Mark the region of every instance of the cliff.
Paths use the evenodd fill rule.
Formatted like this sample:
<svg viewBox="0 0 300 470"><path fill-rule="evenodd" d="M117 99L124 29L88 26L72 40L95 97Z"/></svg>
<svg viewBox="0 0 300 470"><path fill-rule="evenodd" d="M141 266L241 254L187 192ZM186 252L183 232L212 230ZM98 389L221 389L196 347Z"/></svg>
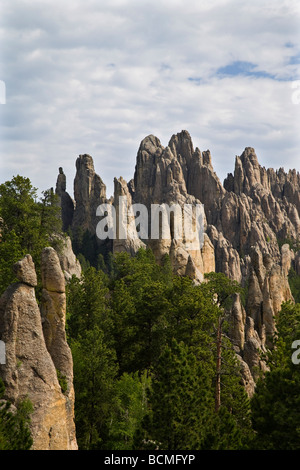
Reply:
<svg viewBox="0 0 300 470"><path fill-rule="evenodd" d="M0 299L0 337L5 344L6 352L6 363L0 365L0 376L3 380L5 385L5 399L10 401L15 406L26 398L30 400L33 406L33 412L31 416L31 431L33 442L32 450L77 450L74 417L73 365L71 353L66 340L65 327L66 302L65 289L65 279L57 254L53 248L44 248L42 255L42 279L43 289L41 305L39 309L35 294L35 288L37 284L37 277L31 255L26 256L14 265L14 270L19 282L9 287ZM63 378L66 386L62 387L59 378Z"/></svg>
<svg viewBox="0 0 300 470"><path fill-rule="evenodd" d="M62 211L74 231L83 226L95 236L96 226L100 219L96 217L96 206L106 202L116 209L118 230L119 229L120 195L130 209L142 204L150 214L152 205L166 205L180 209L171 214L165 227L169 236L163 238L162 231L157 239L138 233L138 225L134 221L133 212L129 210L121 221L127 232L126 238L117 235L109 249L115 252L124 250L133 254L142 246L150 246L159 264L168 253L175 273L189 276L197 282L203 282L204 274L212 271L221 272L246 287L248 293L246 305L242 305L241 299L236 297L232 312L233 324L232 337L249 392L253 391L254 381L259 371L265 369L258 353L268 345L269 338L275 331L274 321L283 301L293 300L287 276L291 266L298 272L300 254L292 250L285 241L297 241L300 236L300 175L294 169L286 173L283 169L266 169L259 164L255 149L247 146L241 156L236 156L234 172L228 174L223 185L214 171L210 150L201 151L194 146L190 135L186 130L172 136L167 146L163 146L157 136L149 135L141 142L137 152L135 170L132 180L127 183L122 177L114 179L115 189L113 201L106 201L105 185L95 171L92 157L85 155L77 159L74 186L75 205L74 209L61 198ZM189 232L184 232L182 237L174 237L174 227L182 226L182 217L187 207L193 208L203 206L202 232L198 231L198 237L192 239ZM151 231L152 218L148 216L148 235Z"/></svg>
<svg viewBox="0 0 300 470"><path fill-rule="evenodd" d="M74 246L88 248L90 259L96 262L99 254L126 251L134 256L141 247L150 247L160 264L168 254L174 273L192 278L196 284L204 282L205 274L212 271L221 272L244 287L247 294L245 302L236 294L230 314L231 320L230 337L239 361L243 383L249 395L253 394L257 377L266 367L260 353L266 350L275 331L275 319L284 301L294 301L287 278L291 267L300 275L300 253L297 249L300 236L300 175L294 170L289 171L266 169L260 165L254 149L248 146L240 156L236 156L234 172L228 173L223 185L214 171L210 150L195 149L189 132L184 131L172 136L167 146L163 146L157 137L150 135L143 139L138 148L133 178L127 183L121 176L114 179L114 197L107 201L105 184L95 170L93 158L89 155L80 155L76 161L76 174L74 182L74 200L66 191L66 176L60 166L55 192L59 196L64 230L72 233L73 245L70 236L62 240L62 249L59 254L52 248L45 248L41 254L41 274L42 290L41 301L38 306L35 294L37 277L31 256L27 255L13 267L19 282L9 287L0 299L0 338L6 349L6 362L0 365L0 377L5 381L6 397L14 406L27 397L33 404L31 428L34 450L77 450L74 414L73 362L65 331L66 301L65 283L73 275L80 277L81 267L74 253ZM97 210L103 204L115 214L115 236L110 240L97 238L97 224L105 219L104 212L100 216ZM152 215L153 207L160 214L157 221ZM191 225L184 224L188 215ZM164 219L165 207L170 210Z"/></svg>

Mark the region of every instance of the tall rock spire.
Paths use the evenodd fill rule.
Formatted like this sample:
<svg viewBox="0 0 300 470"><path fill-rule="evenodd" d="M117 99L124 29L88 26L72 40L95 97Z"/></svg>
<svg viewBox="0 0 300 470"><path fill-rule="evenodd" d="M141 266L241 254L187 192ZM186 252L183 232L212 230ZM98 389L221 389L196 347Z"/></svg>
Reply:
<svg viewBox="0 0 300 470"><path fill-rule="evenodd" d="M93 158L89 155L85 154L79 156L76 161L76 174L74 182L74 197L76 202L72 227L76 228L80 227L84 230L88 230L91 234L95 234L97 222L96 215L96 210L98 206L106 201L106 187L99 175L95 173Z"/></svg>
<svg viewBox="0 0 300 470"><path fill-rule="evenodd" d="M67 231L72 225L74 210L74 202L70 196L66 191L66 176L63 171L63 167L59 167L59 174L57 178L56 187L56 193L60 199L61 212L62 222L62 227L63 231Z"/></svg>
<svg viewBox="0 0 300 470"><path fill-rule="evenodd" d="M77 450L74 422L74 402L72 398L72 364L69 362L69 370L63 369L69 380L67 395L62 391L57 374L57 367L61 367L60 355L64 355L68 348L63 330L63 322L56 324L57 328L51 339L56 343L59 335L60 347L52 357L47 347L43 331L41 313L35 297L35 287L37 283L37 277L31 255L27 255L14 265L14 270L19 282L10 286L0 299L0 337L6 347L6 363L0 365L0 375L5 385L5 398L16 406L25 399L29 399L33 406L30 425L33 442L32 450ZM48 318L53 314L55 323L63 310L64 300L58 298L54 292L47 291L49 298L46 302L48 311ZM51 266L47 266L47 272L56 278L64 279L58 263L54 273ZM47 282L47 287L52 289L51 283ZM63 282L60 289L63 290Z"/></svg>

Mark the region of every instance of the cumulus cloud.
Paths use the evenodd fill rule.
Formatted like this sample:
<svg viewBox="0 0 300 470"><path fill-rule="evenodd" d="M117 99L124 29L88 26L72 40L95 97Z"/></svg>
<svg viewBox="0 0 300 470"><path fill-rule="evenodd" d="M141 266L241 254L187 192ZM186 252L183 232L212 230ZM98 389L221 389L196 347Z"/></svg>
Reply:
<svg viewBox="0 0 300 470"><path fill-rule="evenodd" d="M1 105L1 153L0 168L1 180L8 179L17 173L27 175L41 190L55 185L59 165L63 167L68 179L68 190L72 193L76 157L83 152L93 155L96 169L108 187L108 196L113 192L113 177L122 175L127 181L133 177L136 153L140 142L147 134L155 134L166 146L172 134L187 128L197 146L202 150L211 149L215 169L222 179L233 169L235 154L241 154L246 145L254 147L262 165L299 169L298 156L299 147L298 124L300 107L292 99L294 82L300 79L299 67L300 57L299 25L300 14L297 0L273 1L216 0L212 1L180 0L111 0L107 2L75 0L56 1L52 0L2 0L0 39L4 45L0 58L7 95L6 105Z"/></svg>

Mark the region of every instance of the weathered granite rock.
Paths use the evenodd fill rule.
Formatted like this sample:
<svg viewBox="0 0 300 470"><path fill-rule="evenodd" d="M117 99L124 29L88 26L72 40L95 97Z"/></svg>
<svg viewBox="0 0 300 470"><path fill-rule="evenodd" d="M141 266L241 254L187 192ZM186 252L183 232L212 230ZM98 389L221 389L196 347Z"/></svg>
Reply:
<svg viewBox="0 0 300 470"><path fill-rule="evenodd" d="M255 391L255 382L253 378L252 374L248 365L241 357L238 353L236 356L238 361L240 365L241 380L246 392L250 398L252 397Z"/></svg>
<svg viewBox="0 0 300 470"><path fill-rule="evenodd" d="M62 378L66 379L67 388L64 392L64 396L66 403L66 409L67 425L69 432L71 449L76 447L76 438L74 420L74 403L75 397L73 383L73 361L71 351L67 343L65 327L66 317L66 307L65 278L61 268L59 258L56 252L53 248L49 247L43 250L41 263L42 285L43 285L41 305L40 306L43 330L46 345L56 369Z"/></svg>
<svg viewBox="0 0 300 470"><path fill-rule="evenodd" d="M230 337L235 348L238 352L242 351L244 349L245 339L245 333L246 311L242 304L241 298L239 294L236 294L234 298L233 305L231 313Z"/></svg>
<svg viewBox="0 0 300 470"><path fill-rule="evenodd" d="M113 252L115 253L125 251L132 255L136 254L140 248L145 248L145 245L140 238L137 231L135 223L135 218L132 209L132 198L126 181L121 176L119 179L115 178L114 181L114 201L113 205L116 212L116 237L113 241Z"/></svg>
<svg viewBox="0 0 300 470"><path fill-rule="evenodd" d="M240 212L242 208L241 201L243 199L243 217L246 217L245 222L241 224L242 218L239 213L230 209L228 213L236 214L231 221L236 230L234 231L242 236L238 247L237 240L230 239L230 232L226 218L222 217L220 222L224 236L230 240L237 249L243 249L244 253L249 253L251 247L257 243L262 251L267 252L279 263L281 256L278 244L278 240L299 238L299 213L299 202L300 174L293 170L286 174L282 168L276 172L272 169L267 170L259 165L257 157L253 148L247 147L241 156L236 158L234 175L229 174L224 182L224 187L227 191L236 196L236 203L240 203Z"/></svg>
<svg viewBox="0 0 300 470"><path fill-rule="evenodd" d="M239 254L237 250L233 248L232 244L224 237L223 233L218 231L214 226L208 226L208 230L207 233L210 238L214 247L215 255L215 271L223 273L231 279L241 283L243 278L241 268L241 262Z"/></svg>
<svg viewBox="0 0 300 470"><path fill-rule="evenodd" d="M44 288L51 292L56 292L65 293L65 279L63 273L61 269L59 260L58 256L56 252L52 247L48 247L43 250L42 254L41 273L42 279L42 283Z"/></svg>
<svg viewBox="0 0 300 470"><path fill-rule="evenodd" d="M196 216L196 208L203 205L196 195L189 193L188 187L196 184L196 180L191 178L195 174L195 167L202 168L203 160L199 149L194 150L190 136L187 131L183 131L179 134L173 135L167 147L163 147L158 138L152 135L147 136L141 143L137 154L134 181L130 186L133 203L146 205L149 213L151 213L153 205L166 205L171 209L175 207L180 209L171 213L169 221L168 236L161 235L154 240L151 236L146 243L153 251L159 263L165 254L169 254L174 272L182 275L195 276L195 281L203 281L204 273L215 270L214 249L213 245L205 234L206 226L206 217L203 210L203 221L202 230L197 233L194 217L189 231L184 224L190 206ZM209 156L205 154L205 169L211 166ZM182 228L182 237L177 236L177 228ZM153 223L150 219L149 232Z"/></svg>
<svg viewBox="0 0 300 470"><path fill-rule="evenodd" d="M255 382L259 377L259 376L267 370L265 362L261 359L261 353L266 351L265 346L264 338L261 332L261 338L255 328L254 321L250 316L247 315L245 325L245 340L244 347L242 353L242 357L248 366L252 376Z"/></svg>
<svg viewBox="0 0 300 470"><path fill-rule="evenodd" d="M106 187L99 175L95 172L93 159L89 154L79 155L76 161L76 173L74 181L74 197L76 202L72 225L75 230L79 228L84 231L87 230L94 235L96 230L97 221L96 212L98 206L106 201Z"/></svg>
<svg viewBox="0 0 300 470"><path fill-rule="evenodd" d="M65 277L65 280L68 281L73 275L80 279L82 270L80 263L76 257L73 251L72 244L71 240L69 236L65 236L61 241L62 247L57 252L60 262L61 267Z"/></svg>
<svg viewBox="0 0 300 470"><path fill-rule="evenodd" d="M66 398L61 389L58 379L55 365L46 346L42 327L41 314L36 300L34 287L29 283L34 284L36 278L34 266L30 254L15 264L15 270L18 274L20 282L9 287L0 299L0 337L6 346L6 364L0 365L0 375L5 385L5 398L16 405L27 397L33 405L33 412L31 416L31 430L33 441L33 450L66 450L77 449L76 439L74 435L74 422L71 430L70 423L71 415L74 419L74 410L71 404L67 407Z"/></svg>
<svg viewBox="0 0 300 470"><path fill-rule="evenodd" d="M275 263L268 253L262 254L257 244L251 250L252 271L249 279L247 311L249 316L254 320L254 324L261 338L263 334L266 336L267 344L270 344L270 339L275 331L275 319L281 308L282 302L293 301L293 297L289 285L286 273L279 264ZM263 327L264 333L261 332Z"/></svg>
<svg viewBox="0 0 300 470"><path fill-rule="evenodd" d="M269 337L275 332L275 319L284 301L292 299L287 278L288 273L293 261L295 266L298 259L286 245L280 250L278 241L287 238L296 239L299 234L299 214L298 209L299 175L294 171L287 174L281 169L277 174L260 166L255 150L247 146L241 156L236 157L234 174L228 174L223 187L213 169L210 151L201 152L198 148L194 149L189 132L183 131L172 136L167 147L163 147L157 137L150 135L142 141L138 151L134 179L130 186L130 193L134 202L141 202L150 208L150 204L200 202L204 204L206 236L210 240L209 251L207 245L193 252L171 237L171 241L162 239L149 243L158 261L168 252L175 272L202 281L204 273L215 270L248 287L248 301L245 309L236 298L232 311L233 328L231 334L233 342L238 345L238 350L249 362L251 371L255 374L264 367L257 352L269 344ZM251 325L245 328L250 320Z"/></svg>
<svg viewBox="0 0 300 470"><path fill-rule="evenodd" d="M35 268L31 255L26 255L23 259L19 261L13 266L13 270L16 276L19 281L32 287L38 286L37 285L37 278L35 270Z"/></svg>
<svg viewBox="0 0 300 470"><path fill-rule="evenodd" d="M287 277L295 259L295 253L291 250L289 245L288 244L284 244L281 249L281 261L282 275L286 277Z"/></svg>
<svg viewBox="0 0 300 470"><path fill-rule="evenodd" d="M109 202L119 211L118 196L124 196L128 204L144 204L151 215L151 205L179 205L181 211L172 213L166 225L167 236L150 237L153 222L149 216L149 239L139 240L133 220L130 214L125 221L129 236L126 240L113 240L113 252L125 250L133 255L140 246L148 246L152 249L157 261L161 262L165 254L169 255L175 273L188 276L198 282L202 282L206 272L215 271L223 273L247 287L248 298L245 309L237 298L231 312L234 328L230 334L244 364L245 383L250 384L248 373L254 374L265 367L257 352L269 344L269 336L275 332L275 319L283 301L292 300L287 277L291 266L300 274L300 255L294 252L285 244L279 249L285 240L300 240L300 174L295 170L285 171L281 168L277 171L260 166L254 147L246 147L240 156L236 156L234 172L228 174L223 185L214 171L210 150L201 152L198 147L194 148L190 134L186 130L173 134L167 146L163 146L157 136L149 135L142 140L137 153L134 177L128 184L121 178L115 180L115 195ZM83 155L76 162L77 171L74 184L76 207L75 226L94 231L97 222L94 217L97 204L105 201L105 187L101 179L96 177L91 156ZM181 226L187 204L194 208L198 205L204 205L203 232L194 242L190 233L184 233L182 239L175 236L175 227ZM64 177L60 176L60 186L64 188Z"/></svg>
<svg viewBox="0 0 300 470"><path fill-rule="evenodd" d="M60 199L61 213L62 221L62 225L63 231L67 231L72 225L74 212L74 202L66 190L66 176L63 171L63 167L59 167L59 174L57 178L56 187L56 193Z"/></svg>

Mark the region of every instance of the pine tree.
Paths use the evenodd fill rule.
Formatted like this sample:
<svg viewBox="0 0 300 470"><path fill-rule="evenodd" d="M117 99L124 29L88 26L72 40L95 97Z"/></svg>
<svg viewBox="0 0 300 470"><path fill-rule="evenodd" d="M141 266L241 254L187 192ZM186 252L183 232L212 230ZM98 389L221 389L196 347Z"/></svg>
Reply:
<svg viewBox="0 0 300 470"><path fill-rule="evenodd" d="M60 209L58 205L57 197L51 190L45 191L39 201L37 194L37 189L32 186L29 179L18 175L11 180L0 185L0 231L1 235L0 252L0 294L16 279L11 269L13 264L28 253L32 255L38 274L40 267L40 258L43 247L52 246L57 249L61 246L59 240L62 235L61 228Z"/></svg>
<svg viewBox="0 0 300 470"><path fill-rule="evenodd" d="M146 369L150 370L164 345L166 334L166 313L168 309L168 300L166 294L165 269L157 265L152 252L140 249L136 257L131 257L125 253L118 254L114 260L114 269L115 277L112 284L111 306L113 310L115 343L121 370L129 372L141 371Z"/></svg>
<svg viewBox="0 0 300 470"><path fill-rule="evenodd" d="M127 373L122 374L120 378L116 381L115 388L116 395L115 406L111 415L109 430L109 437L108 448L112 450L129 450L133 449L136 435L140 429L141 423L147 412L147 391L150 385L150 377L145 373L136 373L131 374Z"/></svg>
<svg viewBox="0 0 300 470"><path fill-rule="evenodd" d="M109 433L111 417L113 410L116 405L116 400L115 385L118 369L114 350L107 345L104 339L104 333L96 324L92 329L87 331L83 337L79 335L77 339L71 341L71 348L73 356L74 366L75 411L75 419L78 445L80 450L98 450L105 449L109 438Z"/></svg>
<svg viewBox="0 0 300 470"><path fill-rule="evenodd" d="M84 337L85 332L91 330L96 326L100 326L107 336L110 334L111 327L110 311L108 303L108 295L109 291L107 285L108 281L106 276L102 271L98 271L93 267L88 267L83 273L80 279L73 276L67 285L66 289L67 295L67 333L70 339L76 339L80 335Z"/></svg>
<svg viewBox="0 0 300 470"><path fill-rule="evenodd" d="M300 324L300 304L284 303L276 321L277 332L273 340L273 347L267 353L267 364L270 370L257 382L256 392L251 402L253 427L256 433L256 437L253 447L258 449L277 450L300 450L300 368L299 361L294 359L293 355L299 356ZM298 345L298 351L293 349L293 345L296 340Z"/></svg>
<svg viewBox="0 0 300 470"><path fill-rule="evenodd" d="M212 407L210 389L210 382L205 370L183 342L179 343L173 340L170 346L166 346L153 373L149 395L149 404L150 410L143 424L144 432L142 441L144 446L161 450L198 450L205 436L205 428Z"/></svg>

